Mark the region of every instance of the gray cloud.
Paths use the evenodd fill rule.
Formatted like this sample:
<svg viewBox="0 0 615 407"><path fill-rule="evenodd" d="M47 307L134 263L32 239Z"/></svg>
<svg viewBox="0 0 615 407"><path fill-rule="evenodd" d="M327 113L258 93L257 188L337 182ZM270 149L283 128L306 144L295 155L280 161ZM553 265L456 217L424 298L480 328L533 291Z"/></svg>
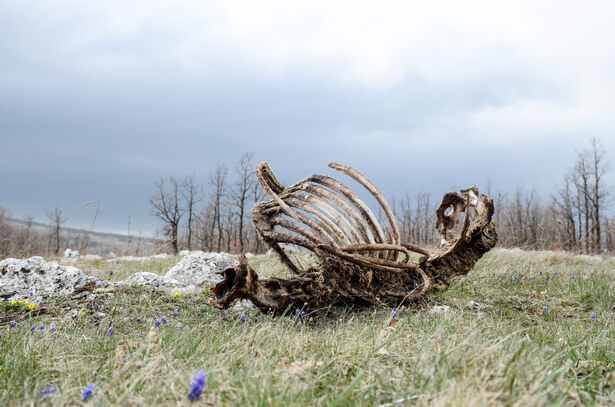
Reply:
<svg viewBox="0 0 615 407"><path fill-rule="evenodd" d="M22 14L25 6L12 6L0 12L0 59L7 62L0 66L0 132L5 153L0 164L0 201L17 216L33 214L43 221L43 208L64 207L74 226L84 226L92 218L91 208L78 209L88 199L102 202L100 229L123 230L130 214L134 227L151 233L157 222L146 214L154 180L162 176L182 176L193 171L204 184L218 161L233 166L243 152L254 151L258 160L269 160L284 182L291 183L309 173L326 171L328 161L342 161L364 172L389 196L428 191L436 198L450 188L491 181L493 189L511 190L517 185L540 188L545 199L573 161L576 149L584 146L592 135L604 138L608 151L614 151L613 120L601 121L605 116L589 117L576 84L536 68L520 55L498 47L485 49L483 58L493 69L479 69L475 75L445 75L436 81L410 69L399 75L394 84L383 86L340 78L339 60L292 63L276 74L246 60L243 52L215 45L200 53L196 62L187 65L176 57L186 34L157 29L155 22L122 35L103 25L86 26L93 16L67 13L49 17ZM561 126L542 111L558 113L572 111ZM508 61L504 67L497 59Z"/></svg>

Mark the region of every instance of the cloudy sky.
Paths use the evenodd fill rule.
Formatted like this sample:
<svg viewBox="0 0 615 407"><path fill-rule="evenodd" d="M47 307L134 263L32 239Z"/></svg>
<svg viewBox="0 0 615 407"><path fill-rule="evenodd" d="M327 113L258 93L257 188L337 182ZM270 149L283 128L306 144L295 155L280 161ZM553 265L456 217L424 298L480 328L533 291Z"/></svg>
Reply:
<svg viewBox="0 0 615 407"><path fill-rule="evenodd" d="M268 160L283 182L291 183L308 174L327 171L328 161L339 161L363 171L388 197L427 191L436 199L449 189L491 183L492 188L510 192L518 185L538 189L545 201L591 137L601 137L611 162L615 156L615 4L611 1L573 2L562 1L468 2L254 1L6 1L0 1L0 201L17 219L29 214L44 223L44 208L61 207L75 228L89 225L94 207L80 208L85 201L96 200L102 206L96 230L124 232L130 215L133 231L152 232L159 224L147 213L156 178L194 173L203 184L218 162L233 167L243 152L254 152L256 161Z"/></svg>

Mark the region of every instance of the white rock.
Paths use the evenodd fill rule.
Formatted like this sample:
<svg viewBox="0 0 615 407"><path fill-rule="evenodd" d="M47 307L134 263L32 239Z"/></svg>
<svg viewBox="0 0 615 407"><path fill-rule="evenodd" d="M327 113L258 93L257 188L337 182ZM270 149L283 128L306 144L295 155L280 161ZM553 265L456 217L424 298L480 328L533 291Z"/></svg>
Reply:
<svg viewBox="0 0 615 407"><path fill-rule="evenodd" d="M431 308L429 312L431 314L445 314L449 312L450 312L451 308L450 306L444 305L436 305Z"/></svg>
<svg viewBox="0 0 615 407"><path fill-rule="evenodd" d="M135 261L133 262L139 261L143 262L158 259L166 259L172 256L168 255L170 254L163 253L162 254L158 254L150 256L128 256L114 257L106 261L108 262L123 261Z"/></svg>
<svg viewBox="0 0 615 407"><path fill-rule="evenodd" d="M67 248L64 252L63 258L60 261L61 264L71 264L76 262L79 257L79 251L70 249L71 248Z"/></svg>
<svg viewBox="0 0 615 407"><path fill-rule="evenodd" d="M0 261L0 298L10 301L29 297L29 293L33 291L33 296L29 298L31 302L37 302L46 298L62 295L69 295L89 282L93 282L100 287L112 285L110 283L84 274L81 270L71 266L63 266L54 261L50 262L45 261L42 257L36 256L23 260L10 258Z"/></svg>
<svg viewBox="0 0 615 407"><path fill-rule="evenodd" d="M168 254L166 253L162 253L160 254L156 254L149 257L152 259L166 259L172 257Z"/></svg>
<svg viewBox="0 0 615 407"><path fill-rule="evenodd" d="M251 258L254 257L254 254L249 252L247 253L245 253L245 257L247 258Z"/></svg>
<svg viewBox="0 0 615 407"><path fill-rule="evenodd" d="M67 248L64 252L64 258L78 258L79 256L79 251L77 250L72 250L69 248Z"/></svg>
<svg viewBox="0 0 615 407"><path fill-rule="evenodd" d="M234 304L231 308L231 310L239 312L247 311L255 308L251 301L242 299Z"/></svg>
<svg viewBox="0 0 615 407"><path fill-rule="evenodd" d="M177 264L166 273L167 277L180 281L187 284L202 285L210 285L218 283L222 280L222 276L218 273L228 266L239 264L235 256L225 253L213 253L195 252L183 257Z"/></svg>
<svg viewBox="0 0 615 407"><path fill-rule="evenodd" d="M132 275L125 280L127 281L120 283L132 286L147 286L159 289L169 294L173 294L178 291L181 294L195 294L201 291L200 288L192 284L187 284L169 277L149 272L140 272Z"/></svg>
<svg viewBox="0 0 615 407"><path fill-rule="evenodd" d="M466 301L466 306L473 308L482 309L490 307L486 304L480 303L481 302L476 302L472 300L471 300L467 302Z"/></svg>
<svg viewBox="0 0 615 407"><path fill-rule="evenodd" d="M82 256L87 260L99 260L103 258L99 255L89 254L84 255L86 256Z"/></svg>

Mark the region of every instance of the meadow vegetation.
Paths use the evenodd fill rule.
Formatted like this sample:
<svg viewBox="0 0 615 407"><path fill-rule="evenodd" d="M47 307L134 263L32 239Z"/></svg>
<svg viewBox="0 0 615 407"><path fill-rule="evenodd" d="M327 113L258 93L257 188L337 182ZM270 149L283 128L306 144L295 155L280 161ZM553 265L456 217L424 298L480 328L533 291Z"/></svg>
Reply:
<svg viewBox="0 0 615 407"><path fill-rule="evenodd" d="M486 255L469 275L452 281L449 289L430 292L423 302L395 310L397 317L391 321L391 308L377 307L357 309L331 307L302 317L290 309L287 316L276 318L251 310L245 311L245 322L241 322L242 311L221 312L208 305L209 288L195 296L166 296L143 289L127 288L104 294L87 303L57 297L31 310L5 302L1 304L0 333L0 406L46 405L190 405L188 396L195 373L202 369L206 374L205 387L197 405L288 406L469 405L611 405L615 396L615 333L610 329L614 316L615 261L612 257L580 256L560 253L495 250ZM179 258L141 262L79 261L76 266L97 277L121 280L140 270L164 274ZM286 275L276 260L258 255L249 261L260 275ZM91 381L91 397L82 402L82 392ZM56 392L40 395L52 386ZM154 326L164 316L167 322Z"/></svg>

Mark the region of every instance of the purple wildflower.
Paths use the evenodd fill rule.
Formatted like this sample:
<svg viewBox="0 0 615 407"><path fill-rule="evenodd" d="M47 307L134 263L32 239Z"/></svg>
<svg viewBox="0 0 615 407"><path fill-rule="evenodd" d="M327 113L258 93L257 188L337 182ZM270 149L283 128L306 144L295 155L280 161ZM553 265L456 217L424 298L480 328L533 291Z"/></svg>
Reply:
<svg viewBox="0 0 615 407"><path fill-rule="evenodd" d="M41 306L43 305L43 301L41 301L43 300L39 301L38 305Z"/></svg>
<svg viewBox="0 0 615 407"><path fill-rule="evenodd" d="M91 397L93 393L94 383L90 382L89 382L86 386L82 392L81 397L83 401L84 401Z"/></svg>
<svg viewBox="0 0 615 407"><path fill-rule="evenodd" d="M573 276L572 274L571 279L573 279L574 281L575 277L574 274Z"/></svg>
<svg viewBox="0 0 615 407"><path fill-rule="evenodd" d="M137 317L136 320L137 323L140 323L141 322L141 318L139 317Z"/></svg>
<svg viewBox="0 0 615 407"><path fill-rule="evenodd" d="M553 273L555 275L557 275L557 270L554 270Z"/></svg>
<svg viewBox="0 0 615 407"><path fill-rule="evenodd" d="M32 331L30 332L34 332L36 328L35 326L32 326L30 330Z"/></svg>
<svg viewBox="0 0 615 407"><path fill-rule="evenodd" d="M41 333L44 329L44 324L41 324L40 327L40 328Z"/></svg>
<svg viewBox="0 0 615 407"><path fill-rule="evenodd" d="M302 316L300 317L305 317L306 315L306 311L302 311L300 315Z"/></svg>
<svg viewBox="0 0 615 407"><path fill-rule="evenodd" d="M183 327L181 323L179 323L178 322L177 327L179 330L183 330Z"/></svg>
<svg viewBox="0 0 615 407"><path fill-rule="evenodd" d="M109 275L112 276L113 274L115 272L111 269L110 268Z"/></svg>
<svg viewBox="0 0 615 407"><path fill-rule="evenodd" d="M174 311L173 316L173 317L177 317L178 315L178 311Z"/></svg>
<svg viewBox="0 0 615 407"><path fill-rule="evenodd" d="M515 280L514 281L514 277L510 277L510 280L513 284Z"/></svg>
<svg viewBox="0 0 615 407"><path fill-rule="evenodd" d="M206 375L203 370L199 370L195 375L192 384L191 382L190 390L188 396L191 401L197 401L199 400L205 384Z"/></svg>
<svg viewBox="0 0 615 407"><path fill-rule="evenodd" d="M56 330L55 324L53 322L50 326L50 331L52 331L52 332Z"/></svg>
<svg viewBox="0 0 615 407"><path fill-rule="evenodd" d="M54 393L56 392L56 388L55 387L51 387L48 389L48 393Z"/></svg>
<svg viewBox="0 0 615 407"><path fill-rule="evenodd" d="M46 389L44 389L40 391L40 394L43 395L47 394L48 390Z"/></svg>
<svg viewBox="0 0 615 407"><path fill-rule="evenodd" d="M500 309L499 308L494 311L498 314L500 314Z"/></svg>
<svg viewBox="0 0 615 407"><path fill-rule="evenodd" d="M156 327L159 327L160 325L160 320L158 319L156 319L155 324Z"/></svg>
<svg viewBox="0 0 615 407"><path fill-rule="evenodd" d="M591 313L591 318L594 319L598 318L597 317L596 313L594 312Z"/></svg>
<svg viewBox="0 0 615 407"><path fill-rule="evenodd" d="M539 275L542 275L543 274L543 270L540 270L539 273Z"/></svg>
<svg viewBox="0 0 615 407"><path fill-rule="evenodd" d="M164 315L161 319L162 324L167 324L167 320L165 316Z"/></svg>
<svg viewBox="0 0 615 407"><path fill-rule="evenodd" d="M547 306L545 306L547 305L543 306L543 311L542 309L543 314L547 313Z"/></svg>
<svg viewBox="0 0 615 407"><path fill-rule="evenodd" d="M2 337L2 335L0 331L0 340Z"/></svg>
<svg viewBox="0 0 615 407"><path fill-rule="evenodd" d="M34 293L33 295L33 291L30 291L29 294L30 297L33 297Z"/></svg>
<svg viewBox="0 0 615 407"><path fill-rule="evenodd" d="M107 334L107 336L112 336L114 332L114 330L112 326L111 325L108 329Z"/></svg>
<svg viewBox="0 0 615 407"><path fill-rule="evenodd" d="M16 322L17 321L13 320L11 321L10 322L10 327L12 328L16 326Z"/></svg>
<svg viewBox="0 0 615 407"><path fill-rule="evenodd" d="M392 310L390 314L391 318L396 318L397 314L395 310Z"/></svg>
<svg viewBox="0 0 615 407"><path fill-rule="evenodd" d="M245 314L242 313L240 318L243 324L244 322L245 324L246 319Z"/></svg>
<svg viewBox="0 0 615 407"><path fill-rule="evenodd" d="M298 307L295 311L295 315L299 315L300 314L300 310Z"/></svg>

